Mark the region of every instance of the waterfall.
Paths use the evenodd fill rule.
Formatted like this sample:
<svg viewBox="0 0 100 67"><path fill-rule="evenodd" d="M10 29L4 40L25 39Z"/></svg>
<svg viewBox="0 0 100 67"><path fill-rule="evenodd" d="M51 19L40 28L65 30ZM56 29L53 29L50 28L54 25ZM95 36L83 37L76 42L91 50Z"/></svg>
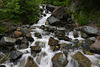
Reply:
<svg viewBox="0 0 100 67"><path fill-rule="evenodd" d="M46 13L46 5L44 8L41 6L39 7L44 9L43 13L47 15L45 16L42 15L42 16L39 20L37 24L34 24L30 27L33 28L31 27L35 27L37 28L32 30L34 31L31 32L32 37L34 38L34 42L30 43L29 42L29 47L26 49L17 50L20 51L25 54L23 54L23 55L17 64L18 65L14 65L12 64L14 63L10 63L9 61L3 64L4 65L6 65L6 67L10 67L12 65L14 66L11 67L18 67L19 67L20 63L20 61L22 61L25 57L26 59L25 61L24 59L25 63L27 60L28 55L29 56L33 57L34 60L38 66L39 67L53 67L52 64L52 60L51 60L55 54L60 53L58 52L63 52L61 50L55 51L50 50L50 45L49 47L48 42L50 37L54 37L55 39L59 39L55 37L54 33L51 33L47 35L43 34L46 33L46 32L39 28L42 24L43 25L48 26L44 24L46 23L45 22L47 21L47 18L51 16L51 12ZM41 47L41 49L42 49L40 53L38 54L36 55L38 56L34 57L31 55L31 51L30 46L35 46L35 42L37 41L40 41L46 44L44 45L46 46ZM81 51L82 52L80 49L78 50L72 51L74 50L70 51L69 52L67 58L69 62L68 63L66 66L67 67L78 67L78 62L74 60L71 56L72 55L76 53L77 51ZM85 56L89 58L92 63L93 63L91 67L98 67L98 64L100 64L100 55L95 55L97 54L93 55L85 55L84 53ZM79 37L78 38L74 38L73 33L73 31L71 31L71 33L70 31L68 35L66 31L66 36L67 36L73 40L76 39L80 40L84 40L85 39L81 37L80 32L81 31L78 31ZM35 32L37 32L41 34L42 36L42 38L40 39L36 37L35 36ZM71 42L66 41L62 40L58 40L61 41L58 43L68 43L66 44L71 43ZM60 28L61 27L57 28L58 30L61 29L66 29L62 27Z"/></svg>

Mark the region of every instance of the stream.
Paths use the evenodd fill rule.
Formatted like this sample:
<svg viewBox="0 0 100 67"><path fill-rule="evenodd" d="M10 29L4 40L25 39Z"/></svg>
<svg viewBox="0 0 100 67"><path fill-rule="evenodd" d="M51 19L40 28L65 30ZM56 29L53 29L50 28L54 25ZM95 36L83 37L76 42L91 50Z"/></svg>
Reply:
<svg viewBox="0 0 100 67"><path fill-rule="evenodd" d="M38 22L37 24L34 24L30 27L32 28L36 28L32 30L34 31L32 32L31 33L32 38L34 38L34 40L31 44L31 42L29 42L29 45L27 49L21 49L17 51L21 51L23 54L21 58L17 63L15 66L13 63L9 62L9 61L3 64L4 65L7 67L20 67L20 63L24 60L23 59L25 59L24 62L26 63L28 56L30 56L34 59L35 63L39 66L37 67L53 67L52 60L51 60L55 55L56 54L61 52L62 53L64 52L61 50L52 51L50 48L50 45L48 45L49 39L51 37L55 38L54 39L59 40L59 43L60 44L64 43L69 44L73 44L72 42L63 40L60 40L56 37L54 36L56 35L52 32L50 33L39 28L39 27L44 25L44 26L48 26L50 25L45 25L46 20L47 22L47 18L51 16L51 12L46 13L45 11L46 10L45 6L44 9L43 13L47 15L45 16L42 15L42 16ZM67 57L68 61L69 61L65 67L79 67L78 62L74 60L71 56L75 54L80 51L83 55L87 57L92 63L91 67L98 67L100 63L100 55L97 54L91 55L84 54L82 50L81 49L81 48L77 49L72 50L72 49L69 50L67 55L68 55ZM38 41L43 42L38 45L41 47L41 52L36 55L37 56L33 56L32 57L31 52L30 46L36 46L36 44L34 44ZM74 39L73 32L74 31L69 32L69 34L68 35L66 31L65 34L65 36L67 36L73 40L77 39L79 40L83 40L85 39L81 37L80 31L78 31L78 33L79 37L75 38ZM42 36L41 38L37 38L35 35L35 32L37 32L41 34ZM61 27L56 27L57 30L66 30L65 28ZM43 9L43 7L41 6L39 7ZM50 26L53 27L55 28L55 26Z"/></svg>

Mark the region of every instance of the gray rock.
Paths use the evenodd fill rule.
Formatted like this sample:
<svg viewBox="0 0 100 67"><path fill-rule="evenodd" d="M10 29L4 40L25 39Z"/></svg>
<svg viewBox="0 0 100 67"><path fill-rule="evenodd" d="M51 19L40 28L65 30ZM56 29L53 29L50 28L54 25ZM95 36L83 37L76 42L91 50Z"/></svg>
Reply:
<svg viewBox="0 0 100 67"><path fill-rule="evenodd" d="M65 67L67 65L68 61L66 57L63 53L57 53L52 59L53 67Z"/></svg>
<svg viewBox="0 0 100 67"><path fill-rule="evenodd" d="M50 4L49 3L46 7L46 9L52 12L56 7Z"/></svg>
<svg viewBox="0 0 100 67"><path fill-rule="evenodd" d="M97 35L98 31L97 28L94 28L90 26L84 26L83 29L83 31L87 33L88 34L92 34Z"/></svg>
<svg viewBox="0 0 100 67"><path fill-rule="evenodd" d="M3 37L0 42L0 45L4 46L7 45L5 46L12 45L13 46L16 40L15 38L5 37Z"/></svg>
<svg viewBox="0 0 100 67"><path fill-rule="evenodd" d="M56 26L60 24L61 22L61 21L53 16L50 16L47 20L50 25Z"/></svg>
<svg viewBox="0 0 100 67"><path fill-rule="evenodd" d="M11 59L15 60L20 58L23 54L22 52L18 51L12 51L10 54Z"/></svg>

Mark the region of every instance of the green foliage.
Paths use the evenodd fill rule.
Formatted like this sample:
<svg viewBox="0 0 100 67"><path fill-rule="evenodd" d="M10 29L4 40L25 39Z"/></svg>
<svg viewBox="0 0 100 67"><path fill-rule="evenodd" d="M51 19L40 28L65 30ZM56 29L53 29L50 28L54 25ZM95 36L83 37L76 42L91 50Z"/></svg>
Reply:
<svg viewBox="0 0 100 67"><path fill-rule="evenodd" d="M65 7L69 5L70 0L43 0L42 4L43 3L50 4L57 6L61 6Z"/></svg>
<svg viewBox="0 0 100 67"><path fill-rule="evenodd" d="M98 22L98 26L100 26L100 19L98 19L97 22Z"/></svg>
<svg viewBox="0 0 100 67"><path fill-rule="evenodd" d="M74 15L74 17L78 20L76 21L80 24L78 25L86 25L88 23L88 19L87 15L81 14L83 15L77 14Z"/></svg>
<svg viewBox="0 0 100 67"><path fill-rule="evenodd" d="M0 17L0 19L4 19L7 18L15 22L16 20L16 22L21 21L27 23L35 23L38 19L39 11L40 13L39 7L38 7L41 2L41 0L6 0L4 4L3 8L0 12L0 15L3 17Z"/></svg>

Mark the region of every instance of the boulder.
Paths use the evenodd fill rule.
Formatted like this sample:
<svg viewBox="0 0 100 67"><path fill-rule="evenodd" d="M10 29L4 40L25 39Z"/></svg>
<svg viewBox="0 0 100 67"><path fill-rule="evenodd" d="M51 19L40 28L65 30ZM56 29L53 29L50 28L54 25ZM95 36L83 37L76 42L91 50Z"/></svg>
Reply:
<svg viewBox="0 0 100 67"><path fill-rule="evenodd" d="M14 31L14 37L16 37L17 38L22 36L22 32L18 31Z"/></svg>
<svg viewBox="0 0 100 67"><path fill-rule="evenodd" d="M54 39L55 38L51 37L50 36L48 44L51 46L58 46L59 45L59 41Z"/></svg>
<svg viewBox="0 0 100 67"><path fill-rule="evenodd" d="M42 38L41 34L36 32L35 35L35 37Z"/></svg>
<svg viewBox="0 0 100 67"><path fill-rule="evenodd" d="M47 4L46 9L52 12L56 7L50 4Z"/></svg>
<svg viewBox="0 0 100 67"><path fill-rule="evenodd" d="M50 25L55 26L59 26L60 23L61 25L61 21L53 16L51 16L47 18L47 20L49 24Z"/></svg>
<svg viewBox="0 0 100 67"><path fill-rule="evenodd" d="M67 65L68 61L66 57L63 53L57 53L52 59L53 67L65 67Z"/></svg>
<svg viewBox="0 0 100 67"><path fill-rule="evenodd" d="M97 42L93 43L93 44L89 46L89 50L94 53L100 54L100 42Z"/></svg>
<svg viewBox="0 0 100 67"><path fill-rule="evenodd" d="M32 57L29 56L27 59L27 61L25 65L25 67L38 67L38 66L35 62Z"/></svg>
<svg viewBox="0 0 100 67"><path fill-rule="evenodd" d="M85 33L93 35L97 35L98 32L97 28L94 28L90 26L85 26L84 25L83 30Z"/></svg>
<svg viewBox="0 0 100 67"><path fill-rule="evenodd" d="M59 7L57 8L52 12L52 16L53 16L60 20L64 18L67 18L67 10L66 12L67 9L63 7Z"/></svg>
<svg viewBox="0 0 100 67"><path fill-rule="evenodd" d="M85 56L80 52L78 52L71 57L78 62L79 66L80 67L91 67L91 61Z"/></svg>
<svg viewBox="0 0 100 67"><path fill-rule="evenodd" d="M10 54L11 59L14 60L21 58L21 56L24 54L22 52L18 51L12 51Z"/></svg>
<svg viewBox="0 0 100 67"><path fill-rule="evenodd" d="M7 46L12 45L13 46L16 40L15 38L5 37L3 37L0 41L0 45L5 46L6 45Z"/></svg>

